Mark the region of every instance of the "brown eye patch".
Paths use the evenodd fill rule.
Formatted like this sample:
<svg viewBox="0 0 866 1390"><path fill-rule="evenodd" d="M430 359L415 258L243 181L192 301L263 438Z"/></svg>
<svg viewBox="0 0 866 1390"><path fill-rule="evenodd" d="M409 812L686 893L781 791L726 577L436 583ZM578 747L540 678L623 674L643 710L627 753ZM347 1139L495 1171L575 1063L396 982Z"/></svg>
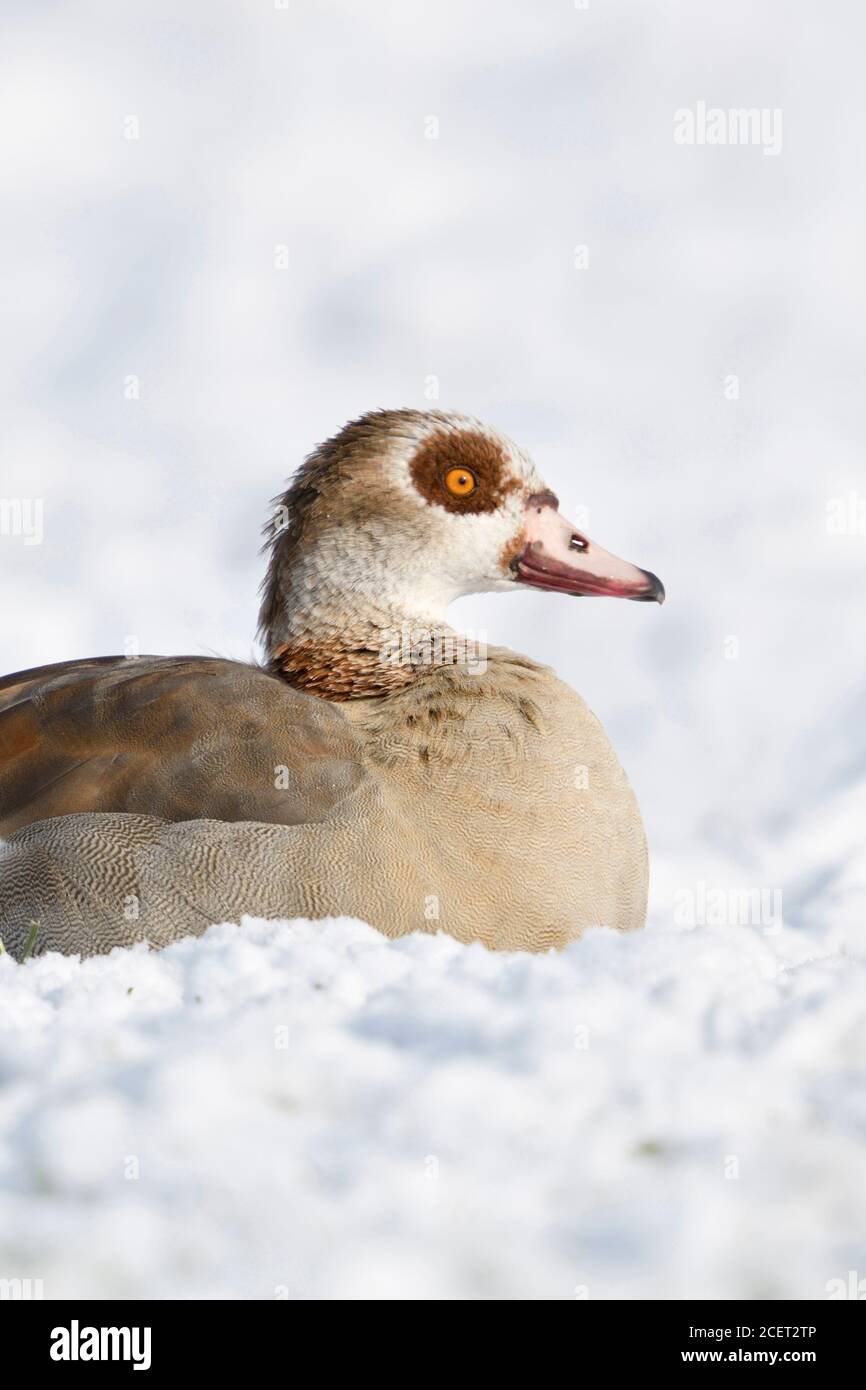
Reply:
<svg viewBox="0 0 866 1390"><path fill-rule="evenodd" d="M413 481L420 494L429 502L456 513L481 513L495 511L507 496L520 488L521 483L513 474L502 446L484 433L465 430L433 432L419 447L409 465ZM475 486L453 491L456 474L462 473L474 480Z"/></svg>

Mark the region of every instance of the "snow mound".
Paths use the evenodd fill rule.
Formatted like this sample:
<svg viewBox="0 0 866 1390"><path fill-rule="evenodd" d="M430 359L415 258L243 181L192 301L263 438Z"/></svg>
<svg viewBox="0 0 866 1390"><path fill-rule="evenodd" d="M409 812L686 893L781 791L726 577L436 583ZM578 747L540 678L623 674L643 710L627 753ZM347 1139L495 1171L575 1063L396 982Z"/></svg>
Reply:
<svg viewBox="0 0 866 1390"><path fill-rule="evenodd" d="M85 961L50 954L21 965L0 957L0 1277L42 1279L45 1297L457 1298L826 1297L829 1281L865 1273L866 961L863 950L817 929L770 932L748 927L651 930L628 937L598 930L559 955L494 954L439 935L388 940L355 921L247 922L153 953L143 947Z"/></svg>

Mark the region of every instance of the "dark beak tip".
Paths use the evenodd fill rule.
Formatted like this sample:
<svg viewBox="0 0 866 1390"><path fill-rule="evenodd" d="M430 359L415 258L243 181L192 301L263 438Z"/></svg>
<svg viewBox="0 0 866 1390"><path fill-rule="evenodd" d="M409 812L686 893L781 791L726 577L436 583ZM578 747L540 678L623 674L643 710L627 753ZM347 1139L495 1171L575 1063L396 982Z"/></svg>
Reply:
<svg viewBox="0 0 866 1390"><path fill-rule="evenodd" d="M661 605L665 602L666 596L666 592L663 584L657 576L649 571L643 571L647 582L647 589L639 596L641 601L648 602L654 601Z"/></svg>

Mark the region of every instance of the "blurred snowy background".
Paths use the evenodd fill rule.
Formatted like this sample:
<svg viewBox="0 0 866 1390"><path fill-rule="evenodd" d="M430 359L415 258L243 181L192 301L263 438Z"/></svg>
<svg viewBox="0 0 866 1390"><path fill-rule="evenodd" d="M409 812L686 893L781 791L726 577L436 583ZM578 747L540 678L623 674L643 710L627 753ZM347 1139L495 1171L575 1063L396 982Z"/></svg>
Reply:
<svg viewBox="0 0 866 1390"><path fill-rule="evenodd" d="M866 541L855 514L866 505L864 355L866 115L861 70L866 14L854 0L807 5L803 0L653 0L425 2L150 0L146 6L87 0L38 5L7 0L0 47L2 452L0 498L42 500L45 538L32 545L7 522L0 537L1 669L127 649L251 656L257 606L258 534L270 498L306 452L350 417L375 406L437 405L486 418L530 449L568 515L585 506L597 542L660 574L669 592L665 608L524 594L463 600L454 618L557 668L601 717L638 792L653 859L652 925L666 934L678 892L781 891L786 926L803 933L799 957L856 948L866 900L866 743L863 614ZM674 111L707 105L782 109L782 151L675 144ZM829 990L812 1044L847 1074ZM838 1171L804 1160L801 1197L830 1202ZM741 944L735 929L720 976L739 980ZM712 1010L713 946L697 994ZM852 1230L853 1210L838 1196L837 1229ZM851 510L841 532L827 528L839 502ZM634 1043L665 1054L664 1030ZM653 1259L642 1246L634 1257L649 1282Z"/></svg>

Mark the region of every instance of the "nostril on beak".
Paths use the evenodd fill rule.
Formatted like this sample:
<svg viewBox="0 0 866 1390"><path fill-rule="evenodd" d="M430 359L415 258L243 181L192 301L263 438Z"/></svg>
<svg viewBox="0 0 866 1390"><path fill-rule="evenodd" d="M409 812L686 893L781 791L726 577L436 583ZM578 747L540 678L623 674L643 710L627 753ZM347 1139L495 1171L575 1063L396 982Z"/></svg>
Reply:
<svg viewBox="0 0 866 1390"><path fill-rule="evenodd" d="M573 533L569 542L569 549L581 552L587 551L589 544L585 538L577 533Z"/></svg>

